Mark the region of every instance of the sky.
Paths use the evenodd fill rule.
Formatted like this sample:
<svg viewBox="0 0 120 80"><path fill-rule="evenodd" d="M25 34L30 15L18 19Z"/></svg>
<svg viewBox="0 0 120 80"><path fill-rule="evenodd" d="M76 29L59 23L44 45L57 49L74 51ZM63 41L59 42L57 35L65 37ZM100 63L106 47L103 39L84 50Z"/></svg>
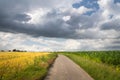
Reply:
<svg viewBox="0 0 120 80"><path fill-rule="evenodd" d="M0 50L8 50L17 49L31 51L68 51L99 50L120 50L120 0L0 0Z"/></svg>

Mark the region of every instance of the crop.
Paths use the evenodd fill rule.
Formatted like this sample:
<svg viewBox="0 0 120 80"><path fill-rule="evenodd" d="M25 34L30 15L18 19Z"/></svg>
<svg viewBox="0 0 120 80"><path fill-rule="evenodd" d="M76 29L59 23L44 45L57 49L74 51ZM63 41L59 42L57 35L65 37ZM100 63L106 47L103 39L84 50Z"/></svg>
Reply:
<svg viewBox="0 0 120 80"><path fill-rule="evenodd" d="M96 80L119 80L120 78L120 74L119 76L120 72L120 51L84 51L80 52L63 52L61 53L67 56L80 66L90 75Z"/></svg>
<svg viewBox="0 0 120 80"><path fill-rule="evenodd" d="M42 79L47 72L47 69L51 63L52 63L56 56L55 54L48 53L32 52L0 52L0 80L29 80Z"/></svg>
<svg viewBox="0 0 120 80"><path fill-rule="evenodd" d="M96 52L98 51L95 51L91 52L83 52L78 55L80 55L84 57L87 57L94 60L99 62L100 60L100 62L108 64L118 66L116 65L120 65L120 51L104 51Z"/></svg>

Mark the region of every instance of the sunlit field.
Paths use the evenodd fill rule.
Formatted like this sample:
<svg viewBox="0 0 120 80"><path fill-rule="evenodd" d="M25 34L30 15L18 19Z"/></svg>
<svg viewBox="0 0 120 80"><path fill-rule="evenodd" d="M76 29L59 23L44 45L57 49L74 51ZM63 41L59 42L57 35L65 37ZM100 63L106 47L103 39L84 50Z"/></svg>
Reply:
<svg viewBox="0 0 120 80"><path fill-rule="evenodd" d="M0 80L34 80L39 79L39 80L43 78L47 72L47 69L52 63L56 56L55 54L49 53L31 52L0 52Z"/></svg>

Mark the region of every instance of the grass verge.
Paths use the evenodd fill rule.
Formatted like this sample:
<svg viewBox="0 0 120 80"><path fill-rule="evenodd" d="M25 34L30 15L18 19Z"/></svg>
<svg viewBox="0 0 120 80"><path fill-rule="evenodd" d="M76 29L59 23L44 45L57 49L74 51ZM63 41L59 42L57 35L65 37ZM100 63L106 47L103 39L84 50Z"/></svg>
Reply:
<svg viewBox="0 0 120 80"><path fill-rule="evenodd" d="M87 73L91 75L91 77L92 77L96 80L120 80L120 72L119 71L115 71L117 70L112 66L102 63L97 62L89 58L83 57L78 54L72 53L62 53L67 56L80 66L87 72L89 72Z"/></svg>

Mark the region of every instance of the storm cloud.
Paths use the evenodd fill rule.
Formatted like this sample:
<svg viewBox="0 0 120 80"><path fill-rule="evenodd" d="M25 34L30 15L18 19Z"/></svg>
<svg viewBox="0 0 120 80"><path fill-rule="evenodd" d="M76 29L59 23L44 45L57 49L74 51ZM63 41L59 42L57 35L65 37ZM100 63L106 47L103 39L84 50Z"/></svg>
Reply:
<svg viewBox="0 0 120 80"><path fill-rule="evenodd" d="M27 35L34 38L39 38L43 37L48 38L65 39L69 41L69 39L73 39L76 40L75 44L77 43L81 43L82 42L78 40L86 40L90 39L94 41L95 40L96 41L100 39L104 41L103 39L117 40L117 42L119 42L120 36L120 9L119 11L120 5L119 0L105 0L107 1L101 0L95 0L91 2L88 1L84 2L84 0L60 0L62 1L56 0L50 0L52 1L44 0L19 0L20 1L14 0L0 0L0 32L4 33L19 34ZM113 49L111 48L119 49L120 44L112 46L113 45L106 45L106 47L102 47L108 49L106 48ZM83 49L88 48L87 44ZM79 44L79 46L76 50L81 48L82 49ZM112 44L116 44L113 42L109 43ZM93 5L95 6L90 6Z"/></svg>
<svg viewBox="0 0 120 80"><path fill-rule="evenodd" d="M36 37L44 36L45 37L50 37L67 38L80 39L85 38L99 38L98 35L94 35L94 37L91 35L89 35L89 33L92 34L94 32L92 31L87 31L89 30L87 29L99 27L98 26L97 24L99 24L101 18L98 16L96 15L101 14L98 12L94 13L92 16L84 15L84 13L88 13L86 12L90 10L87 10L84 12L84 10L88 8L84 8L83 12L82 14L82 12L81 7L77 9L73 8L69 5L73 5L70 3L74 2L71 0L68 4L67 1L65 0L66 1L61 1L61 5L57 5L58 4L58 1L53 1L48 4L48 2L46 1L40 1L42 0L37 1L37 0L33 2L34 1L24 0L18 1L14 0L10 1L8 5L8 0L2 0L0 3L0 24L0 31L7 32L18 33L22 33L30 35ZM114 27L116 31L119 27L119 22L118 24L116 23L120 21L117 21L113 20L110 25L109 22L102 25L102 29L105 29ZM31 12L35 10L33 9L37 10L38 9L38 13L39 12L37 17L38 19L39 24L30 23L30 20L35 17L32 17L28 14L33 14L29 12ZM66 21L63 20L63 17L69 15L70 17L70 19ZM83 31L84 29L85 33L79 33L76 31ZM67 6L63 4L66 3L70 6L67 8L64 6ZM60 9L62 9L60 8L64 7L63 10L66 9L66 10L62 12ZM43 12L40 11L39 8L41 8ZM49 10L47 11L43 10L45 9ZM43 13L42 15L39 13ZM81 12L78 11L81 10ZM37 12L34 13L37 14ZM105 37L108 38L108 36ZM42 17L42 22L41 20ZM57 4L55 5L53 4ZM102 14L102 12L100 13ZM32 15L34 16L34 14ZM40 15L42 16L39 16Z"/></svg>

